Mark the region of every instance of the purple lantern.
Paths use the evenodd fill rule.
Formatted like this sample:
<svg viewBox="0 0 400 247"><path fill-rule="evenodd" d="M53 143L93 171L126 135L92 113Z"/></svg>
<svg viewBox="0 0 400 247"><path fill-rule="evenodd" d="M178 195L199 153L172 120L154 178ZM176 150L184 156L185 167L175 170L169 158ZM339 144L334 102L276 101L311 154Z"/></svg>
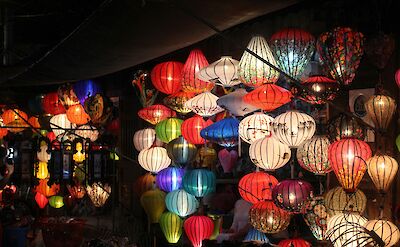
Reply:
<svg viewBox="0 0 400 247"><path fill-rule="evenodd" d="M166 192L170 192L174 190L180 189L182 186L182 180L184 173L184 169L176 167L168 167L158 172L158 173L156 177L156 184L158 188Z"/></svg>
<svg viewBox="0 0 400 247"><path fill-rule="evenodd" d="M304 205L307 201L313 197L313 189L311 184L303 180L297 179L288 179L280 182L273 188L272 193L272 197L276 205L281 208L286 210L297 214L301 213Z"/></svg>
<svg viewBox="0 0 400 247"><path fill-rule="evenodd" d="M81 104L84 105L84 103L87 98L95 95L102 92L100 85L95 82L96 81L90 80L81 80L83 81L79 81L73 85L73 89Z"/></svg>

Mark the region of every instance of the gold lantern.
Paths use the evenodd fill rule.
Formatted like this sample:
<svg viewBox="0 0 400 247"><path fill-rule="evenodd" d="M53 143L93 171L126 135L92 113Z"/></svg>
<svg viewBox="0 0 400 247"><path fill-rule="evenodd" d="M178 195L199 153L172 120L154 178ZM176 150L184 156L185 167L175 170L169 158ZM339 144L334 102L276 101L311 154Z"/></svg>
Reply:
<svg viewBox="0 0 400 247"><path fill-rule="evenodd" d="M384 95L380 94L375 95L371 96L365 104L365 108L367 113L371 118L377 128L382 129L386 129L390 123L391 120L396 109L396 103L394 99L389 96Z"/></svg>
<svg viewBox="0 0 400 247"><path fill-rule="evenodd" d="M375 155L366 161L368 168L368 172L375 186L380 193L386 193L392 183L394 178L397 173L398 165L397 161L393 158L387 155Z"/></svg>
<svg viewBox="0 0 400 247"><path fill-rule="evenodd" d="M39 179L43 179L47 178L48 174L48 164L45 162L39 162L38 165L37 174L36 172L36 177Z"/></svg>
<svg viewBox="0 0 400 247"><path fill-rule="evenodd" d="M101 207L105 204L111 193L111 187L107 184L102 185L101 181L97 183L93 183L92 186L87 186L86 189L87 193L89 197L93 203L95 207Z"/></svg>
<svg viewBox="0 0 400 247"><path fill-rule="evenodd" d="M327 209L329 215L332 216L344 212L352 212L361 214L365 211L367 199L364 193L358 188L354 193L346 193L342 187L335 187L327 192L325 196L326 209Z"/></svg>
<svg viewBox="0 0 400 247"><path fill-rule="evenodd" d="M140 202L145 211L148 216L149 222L152 223L158 223L161 216L165 209L165 200L166 194L162 191L158 189L154 189L156 190L150 190L143 193L140 199Z"/></svg>

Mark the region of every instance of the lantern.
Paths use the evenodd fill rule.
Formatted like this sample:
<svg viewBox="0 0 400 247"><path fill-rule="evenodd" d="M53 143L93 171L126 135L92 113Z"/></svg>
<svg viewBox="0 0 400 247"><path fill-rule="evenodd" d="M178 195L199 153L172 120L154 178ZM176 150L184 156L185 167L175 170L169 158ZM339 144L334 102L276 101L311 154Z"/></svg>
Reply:
<svg viewBox="0 0 400 247"><path fill-rule="evenodd" d="M372 120L377 128L384 130L386 130L390 123L395 112L396 108L396 103L394 99L389 96L378 94L380 95L374 95L369 98L365 104L365 108L368 115Z"/></svg>
<svg viewBox="0 0 400 247"><path fill-rule="evenodd" d="M195 113L203 117L209 117L223 111L223 107L222 109L217 103L218 97L210 92L204 92L192 98L185 102L185 107L186 107L190 109Z"/></svg>
<svg viewBox="0 0 400 247"><path fill-rule="evenodd" d="M272 188L272 197L274 201L277 206L288 211L296 214L300 213L307 201L313 197L313 189L310 183L303 180L297 179L288 179L280 182Z"/></svg>
<svg viewBox="0 0 400 247"><path fill-rule="evenodd" d="M259 231L251 227L244 239L243 242L249 242L254 243L257 245L267 244L270 243L270 242L265 233Z"/></svg>
<svg viewBox="0 0 400 247"><path fill-rule="evenodd" d="M243 96L244 102L261 109L267 111L272 111L291 101L291 99L293 96L291 92L286 89L281 87L274 84L268 84L259 87L250 92Z"/></svg>
<svg viewBox="0 0 400 247"><path fill-rule="evenodd" d="M92 80L81 80L83 81L79 81L73 85L73 89L81 104L84 105L84 103L86 99L95 95L102 92L101 88L99 84Z"/></svg>
<svg viewBox="0 0 400 247"><path fill-rule="evenodd" d="M111 119L113 112L113 108L114 108L113 104L110 99L105 96L99 94L95 94L95 95L88 98L85 101L84 107L85 111L89 116L92 123L98 125L104 125Z"/></svg>
<svg viewBox="0 0 400 247"><path fill-rule="evenodd" d="M316 128L316 124L313 118L305 113L301 113L297 111L288 111L276 117L273 123L274 136L283 143L287 144L291 148L296 148L304 142L309 139L314 135Z"/></svg>
<svg viewBox="0 0 400 247"><path fill-rule="evenodd" d="M400 69L397 69L397 70L395 74L395 80L398 87L400 88Z"/></svg>
<svg viewBox="0 0 400 247"><path fill-rule="evenodd" d="M73 186L69 185L66 186L70 194L73 198L80 199L84 197L86 193L86 191L84 187L80 185Z"/></svg>
<svg viewBox="0 0 400 247"><path fill-rule="evenodd" d="M151 172L156 173L166 168L170 165L171 161L172 160L168 157L166 149L162 147L152 147L148 149L145 149L139 152L138 159L139 164L146 170Z"/></svg>
<svg viewBox="0 0 400 247"><path fill-rule="evenodd" d="M293 239L285 239L280 241L278 245L280 247L311 247L311 244L305 240L300 238L295 238Z"/></svg>
<svg viewBox="0 0 400 247"><path fill-rule="evenodd" d="M368 242L365 240L370 238L363 227L367 221L365 218L357 214L349 213L344 214L340 213L328 219L327 230L328 230L327 235L329 239L332 243L334 247L341 247L346 246L353 247L364 246L368 246ZM370 246L376 246L375 244Z"/></svg>
<svg viewBox="0 0 400 247"><path fill-rule="evenodd" d="M173 213L169 212L164 212L160 217L159 221L160 227L168 243L177 243L179 240L182 234L182 230L183 222L181 218L177 215Z"/></svg>
<svg viewBox="0 0 400 247"><path fill-rule="evenodd" d="M53 92L45 95L42 101L42 107L45 112L53 115L57 115L60 114L65 113L65 109L60 100L57 92Z"/></svg>
<svg viewBox="0 0 400 247"><path fill-rule="evenodd" d="M239 192L242 198L247 201L253 204L257 203L261 201L272 200L272 188L279 182L275 177L264 172L254 172L246 175L241 178L238 186Z"/></svg>
<svg viewBox="0 0 400 247"><path fill-rule="evenodd" d="M194 168L213 168L215 165L217 161L217 153L215 149L213 149L211 145L205 145L198 149L195 160L191 165Z"/></svg>
<svg viewBox="0 0 400 247"><path fill-rule="evenodd" d="M267 171L273 171L282 167L290 160L291 154L290 148L287 145L280 142L272 136L273 137L265 137L261 139L255 141L250 145L249 152L249 156L252 162L258 167Z"/></svg>
<svg viewBox="0 0 400 247"><path fill-rule="evenodd" d="M65 135L65 134L70 132L72 131L70 130L75 128L75 124L71 123L68 119L66 114L60 114L53 116L50 120L50 126L55 135L58 137Z"/></svg>
<svg viewBox="0 0 400 247"><path fill-rule="evenodd" d="M105 204L111 193L111 188L108 184L104 184L104 185L100 182L96 182L91 185L90 187L89 184L86 188L87 195L88 195L95 207L101 207Z"/></svg>
<svg viewBox="0 0 400 247"><path fill-rule="evenodd" d="M278 80L279 76L279 72L272 68L267 64L262 61L245 50L239 62L239 71L238 69L239 78L245 86L256 87L263 85L261 84L270 83L274 83ZM277 66L275 59L268 45L266 40L261 36L254 36L250 41L247 47L247 49L253 52L259 56L273 65Z"/></svg>
<svg viewBox="0 0 400 247"><path fill-rule="evenodd" d="M208 66L201 69L197 74L197 78L200 80L214 82L219 82L219 84L224 87L231 87L237 85L241 83L238 77L238 67L239 61L235 60L230 56L222 56L221 58Z"/></svg>
<svg viewBox="0 0 400 247"><path fill-rule="evenodd" d="M338 180L346 192L354 192L361 180L367 168L366 160L371 157L372 153L369 145L365 142L352 138L348 138L335 142L330 145L328 150L329 160Z"/></svg>
<svg viewBox="0 0 400 247"><path fill-rule="evenodd" d="M164 191L169 192L179 189L182 187L182 180L184 173L184 169L175 167L167 167L159 172L156 177L156 184L158 188Z"/></svg>
<svg viewBox="0 0 400 247"><path fill-rule="evenodd" d="M200 134L201 130L211 125L213 123L209 118L207 121L205 120L201 117L197 115L193 117L189 118L184 121L183 122L181 126L181 133L182 135L189 143L194 144L204 144L206 140L202 138Z"/></svg>
<svg viewBox="0 0 400 247"><path fill-rule="evenodd" d="M240 121L239 128L238 133L239 131L239 136L246 142L250 144L254 142L256 140L266 137L270 137L272 134L272 123L274 119L270 116L262 113L256 113L246 117L242 120Z"/></svg>
<svg viewBox="0 0 400 247"><path fill-rule="evenodd" d="M181 125L183 121L183 120L176 118L170 118L160 122L155 126L156 136L162 141L166 143L168 143L172 140L180 136L181 134Z"/></svg>
<svg viewBox="0 0 400 247"><path fill-rule="evenodd" d="M174 94L165 97L163 101L165 105L166 105L173 110L182 114L186 114L192 111L191 110L191 109L185 106L185 104L187 101L195 96L195 93L181 91Z"/></svg>
<svg viewBox="0 0 400 247"><path fill-rule="evenodd" d="M57 194L60 190L60 185L55 183L50 186L48 186L48 179L41 179L40 178L39 183L36 187L35 185L35 192L41 193L43 195L47 197L50 197Z"/></svg>
<svg viewBox="0 0 400 247"><path fill-rule="evenodd" d="M177 190L169 192L166 196L165 203L166 201L166 206L168 210L180 216L181 217L185 217L192 214L196 212L199 205L199 203L195 197L184 190L180 189L181 190Z"/></svg>
<svg viewBox="0 0 400 247"><path fill-rule="evenodd" d="M36 177L39 179L43 179L47 178L48 174L48 169L47 165L48 166L46 162L40 162L39 161L37 170L36 174Z"/></svg>
<svg viewBox="0 0 400 247"><path fill-rule="evenodd" d="M31 127L38 129L40 129L41 128L38 117L32 116L28 119L28 123L32 126Z"/></svg>
<svg viewBox="0 0 400 247"><path fill-rule="evenodd" d="M196 74L200 71L199 70L209 65L207 60L201 50L195 49L190 52L190 53L186 61L182 70L182 90L188 92L199 93L209 91L214 87L214 83L203 81L197 78Z"/></svg>
<svg viewBox="0 0 400 247"><path fill-rule="evenodd" d="M300 89L300 98L305 101L311 104L322 104L328 102L326 101L331 101L336 98L336 96L339 90L339 83L331 79L324 76L314 75L316 76L311 76L302 82L302 86L306 89Z"/></svg>
<svg viewBox="0 0 400 247"><path fill-rule="evenodd" d="M201 247L202 245L202 240L207 239L211 236L214 229L214 224L212 220L208 217L206 216L192 216L185 220L184 225L184 229L186 234L188 238L191 242L194 247Z"/></svg>
<svg viewBox="0 0 400 247"><path fill-rule="evenodd" d="M226 147L235 147L238 143L238 138L239 132L238 134L239 121L235 118L225 118L201 130L200 135L205 139L217 143L221 146Z"/></svg>
<svg viewBox="0 0 400 247"><path fill-rule="evenodd" d="M203 197L211 193L215 192L216 186L216 177L214 173L208 170L204 169L194 169L192 170L186 171L186 172L183 178L183 188L189 193L197 197Z"/></svg>
<svg viewBox="0 0 400 247"><path fill-rule="evenodd" d="M43 209L47 204L48 203L48 199L42 194L38 192L35 195L35 200L39 207L39 208Z"/></svg>
<svg viewBox="0 0 400 247"><path fill-rule="evenodd" d="M399 152L400 152L400 133L396 138L395 143L396 141L396 146Z"/></svg>
<svg viewBox="0 0 400 247"><path fill-rule="evenodd" d="M360 214L363 214L366 208L367 199L364 193L358 188L353 194L346 193L342 187L335 187L327 192L325 196L325 204L328 212L330 216L332 216L344 212L352 212Z"/></svg>
<svg viewBox="0 0 400 247"><path fill-rule="evenodd" d="M138 111L138 116L144 120L154 125L168 118L177 116L176 115L176 113L163 105L153 105L144 108Z"/></svg>
<svg viewBox="0 0 400 247"><path fill-rule="evenodd" d="M324 197L318 196L319 197L314 197L307 201L303 209L303 216L304 220L308 226L315 238L320 241L325 240L327 228L327 221L328 215Z"/></svg>
<svg viewBox="0 0 400 247"><path fill-rule="evenodd" d="M28 121L28 115L24 112L20 110L16 109L11 110L11 109L4 111L2 115L3 122L7 127L11 127L8 129L10 132L17 133L23 131L29 125L25 122Z"/></svg>
<svg viewBox="0 0 400 247"><path fill-rule="evenodd" d="M66 112L68 120L73 124L82 125L86 124L90 120L90 116L85 112L85 110L82 105L78 104L77 105L71 106Z"/></svg>
<svg viewBox="0 0 400 247"><path fill-rule="evenodd" d="M168 94L173 94L177 92L181 89L181 80L183 64L179 62L169 61L170 62L165 62L158 64L152 69L151 74L151 80L155 88L163 93Z"/></svg>
<svg viewBox="0 0 400 247"><path fill-rule="evenodd" d="M157 189L153 190L150 190L143 193L140 199L140 202L148 217L149 222L152 223L158 223L162 213L164 212L165 208L165 193Z"/></svg>
<svg viewBox="0 0 400 247"><path fill-rule="evenodd" d="M46 163L50 160L51 156L51 154L50 149L48 152L48 145L45 141L41 141L40 144L40 151L37 152L37 158L40 162L45 163ZM47 171L47 168L46 169Z"/></svg>
<svg viewBox="0 0 400 247"><path fill-rule="evenodd" d="M146 191L154 189L156 178L154 175L149 172L144 175L140 176L133 185L133 189L139 197Z"/></svg>
<svg viewBox="0 0 400 247"><path fill-rule="evenodd" d="M78 136L83 138L84 139L88 139L92 142L94 142L98 139L99 135L99 132L96 127L88 125L81 125L83 126L79 126L75 131L75 134Z"/></svg>
<svg viewBox="0 0 400 247"><path fill-rule="evenodd" d="M49 205L52 207L57 209L62 207L64 206L63 197L61 196L54 196L50 197L49 201Z"/></svg>
<svg viewBox="0 0 400 247"><path fill-rule="evenodd" d="M59 86L57 91L59 99L64 107L67 109L72 106L78 104L80 104L79 100L76 95L71 84L67 83L60 86Z"/></svg>
<svg viewBox="0 0 400 247"><path fill-rule="evenodd" d="M356 138L362 140L366 137L366 131L364 127L359 123L357 121L354 117L348 116L344 114L340 114L331 121L328 126L328 130L329 136L332 141L336 141L341 139L344 138Z"/></svg>
<svg viewBox="0 0 400 247"><path fill-rule="evenodd" d="M275 55L276 61L281 69L286 73L295 78L299 78L310 61L315 49L315 38L308 32L301 29L290 28L286 28L279 31L272 35L270 42L272 51Z"/></svg>
<svg viewBox="0 0 400 247"><path fill-rule="evenodd" d="M218 158L223 169L224 173L231 173L238 159L238 154L236 150L232 150L228 151L227 149L221 149L218 153Z"/></svg>
<svg viewBox="0 0 400 247"><path fill-rule="evenodd" d="M291 216L288 212L282 209L277 207L272 201L262 201L264 202L259 202L255 204L250 208L249 215L250 224L256 229L260 231L268 234L272 234L277 233L287 228L290 222Z"/></svg>
<svg viewBox="0 0 400 247"><path fill-rule="evenodd" d="M233 92L220 97L217 101L217 104L221 107L227 110L231 114L235 116L243 116L256 110L259 109L243 101L243 96L247 94L247 91L243 88L239 88L234 91Z"/></svg>
<svg viewBox="0 0 400 247"><path fill-rule="evenodd" d="M139 151L139 152L143 150L151 147L156 139L156 133L154 129L150 128L146 128L146 129L139 130L135 132L133 139L133 142L136 150Z"/></svg>
<svg viewBox="0 0 400 247"><path fill-rule="evenodd" d="M314 137L304 142L297 150L297 159L301 167L317 175L324 175L330 172L332 169L329 162L328 155L328 150L330 143L328 138L324 136L314 136Z"/></svg>
<svg viewBox="0 0 400 247"><path fill-rule="evenodd" d="M387 155L374 155L366 161L368 168L368 172L375 186L381 194L387 192L393 181L397 173L398 165L397 161L393 158Z"/></svg>
<svg viewBox="0 0 400 247"><path fill-rule="evenodd" d="M188 164L194 160L197 153L197 149L195 145L190 143L187 141L181 136L169 142L166 147L169 158L176 164L180 165L184 165Z"/></svg>
<svg viewBox="0 0 400 247"><path fill-rule="evenodd" d="M391 222L387 220L369 220L364 226L367 230L372 231L384 242L384 247L388 247L396 245L400 238L400 232L397 226Z"/></svg>

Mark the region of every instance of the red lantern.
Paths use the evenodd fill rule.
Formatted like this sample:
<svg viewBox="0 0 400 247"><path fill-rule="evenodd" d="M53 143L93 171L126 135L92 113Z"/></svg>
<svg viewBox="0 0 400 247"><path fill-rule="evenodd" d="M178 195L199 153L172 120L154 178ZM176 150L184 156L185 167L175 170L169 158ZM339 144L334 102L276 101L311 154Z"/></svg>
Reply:
<svg viewBox="0 0 400 247"><path fill-rule="evenodd" d="M270 234L274 234L283 230L287 228L290 223L291 218L291 214L284 210L278 207L271 201L262 201L264 202L259 202L255 204L250 208L249 215L249 220L251 225L256 229L262 232Z"/></svg>
<svg viewBox="0 0 400 247"><path fill-rule="evenodd" d="M33 116L28 119L28 123L33 127L37 129L39 129L41 127L39 121L38 117Z"/></svg>
<svg viewBox="0 0 400 247"><path fill-rule="evenodd" d="M273 188L272 192L272 196L274 201L277 206L283 209L297 214L301 213L304 206L307 201L313 197L313 189L311 184L305 181L298 179L288 179L280 182Z"/></svg>
<svg viewBox="0 0 400 247"><path fill-rule="evenodd" d="M263 110L268 111L272 111L281 106L291 101L292 96L293 97L292 93L284 88L278 86L274 84L266 84L259 87L243 96L244 103L245 102Z"/></svg>
<svg viewBox="0 0 400 247"><path fill-rule="evenodd" d="M184 223L184 229L187 236L189 240L190 240L194 247L200 247L202 246L202 242L204 239L208 239L212 234L214 229L214 224L211 218L210 218L206 216L190 216Z"/></svg>
<svg viewBox="0 0 400 247"><path fill-rule="evenodd" d="M167 107L166 106L157 104L158 105L154 105L146 107L138 111L138 116L144 120L154 125L168 118L172 117L176 117L176 113L172 110Z"/></svg>
<svg viewBox="0 0 400 247"><path fill-rule="evenodd" d="M39 181L39 185L35 186L34 192L38 192L47 197L49 197L57 194L60 190L60 185L55 183L50 186L48 186L48 180L46 179L40 179Z"/></svg>
<svg viewBox="0 0 400 247"><path fill-rule="evenodd" d="M8 130L5 128L0 128L0 139L2 139L8 134Z"/></svg>
<svg viewBox="0 0 400 247"><path fill-rule="evenodd" d="M177 92L181 89L181 81L183 64L179 62L171 61L167 62L161 63L157 65L152 69L151 74L151 80L155 88L160 91L166 94L173 94Z"/></svg>
<svg viewBox="0 0 400 247"><path fill-rule="evenodd" d="M182 124L181 127L181 133L182 135L189 143L194 144L203 144L205 143L205 139L203 139L200 135L201 130L213 124L213 123L209 118L206 122L201 116L195 115L195 116L185 120Z"/></svg>
<svg viewBox="0 0 400 247"><path fill-rule="evenodd" d="M133 185L133 189L136 194L140 197L145 192L154 189L156 180L156 177L149 172L144 175L139 177Z"/></svg>
<svg viewBox="0 0 400 247"><path fill-rule="evenodd" d="M307 88L307 91L303 89L300 93L300 97L307 102L313 104L322 104L328 101L332 101L336 96L339 89L339 83L331 79L324 76L311 76L301 83L302 85Z"/></svg>
<svg viewBox="0 0 400 247"><path fill-rule="evenodd" d="M279 242L278 246L281 247L311 247L311 244L305 240L300 238L294 238L292 239L286 239Z"/></svg>
<svg viewBox="0 0 400 247"><path fill-rule="evenodd" d="M65 109L60 100L57 92L53 92L45 95L42 102L42 107L45 112L53 115L57 115L60 114L65 113Z"/></svg>
<svg viewBox="0 0 400 247"><path fill-rule="evenodd" d="M209 65L207 60L201 50L195 49L190 52L189 56L186 61L182 70L182 90L188 92L200 93L202 92L209 91L213 88L215 84L211 82L207 82L197 79L196 73L201 69Z"/></svg>
<svg viewBox="0 0 400 247"><path fill-rule="evenodd" d="M48 199L42 194L38 192L37 192L35 196L35 200L39 207L39 208L43 209L47 204L48 203Z"/></svg>
<svg viewBox="0 0 400 247"><path fill-rule="evenodd" d="M257 203L261 201L270 200L272 199L272 188L279 182L275 177L264 172L254 172L249 174L248 174L241 178L238 185L240 194L243 199L253 204Z"/></svg>
<svg viewBox="0 0 400 247"><path fill-rule="evenodd" d="M85 111L85 110L81 104L77 104L68 108L67 113L67 117L70 122L74 124L81 125L87 124L90 119L90 117Z"/></svg>

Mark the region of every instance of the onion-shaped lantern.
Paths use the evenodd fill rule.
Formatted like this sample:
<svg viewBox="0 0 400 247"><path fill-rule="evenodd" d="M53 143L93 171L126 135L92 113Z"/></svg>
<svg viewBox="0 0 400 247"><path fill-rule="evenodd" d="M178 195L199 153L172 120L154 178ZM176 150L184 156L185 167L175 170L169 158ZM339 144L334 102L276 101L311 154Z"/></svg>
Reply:
<svg viewBox="0 0 400 247"><path fill-rule="evenodd" d="M181 217L185 217L192 214L196 212L199 205L199 203L195 197L191 194L187 193L186 191L181 189L182 190L177 190L169 192L166 196L166 206L168 210L180 216Z"/></svg>
<svg viewBox="0 0 400 247"><path fill-rule="evenodd" d="M176 117L176 113L174 111L163 105L152 105L139 110L138 115L139 117L148 122L154 125L168 118L172 117Z"/></svg>
<svg viewBox="0 0 400 247"><path fill-rule="evenodd" d="M153 190L150 190L143 193L140 199L140 202L148 217L149 222L152 223L158 223L162 213L164 212L165 208L165 194L164 192L157 189Z"/></svg>
<svg viewBox="0 0 400 247"><path fill-rule="evenodd" d="M250 210L249 213L250 224L256 229L260 231L265 233L272 234L277 233L287 228L289 224L291 219L291 215L286 211L278 207L271 201L266 201L262 202L259 202L253 205Z"/></svg>
<svg viewBox="0 0 400 247"><path fill-rule="evenodd" d="M218 60L208 66L201 69L197 74L197 78L200 80L214 82L224 87L231 87L237 85L241 83L238 77L238 67L239 61L235 60L230 56L223 56Z"/></svg>
<svg viewBox="0 0 400 247"><path fill-rule="evenodd" d="M181 134L181 125L183 121L183 120L176 118L170 118L160 122L155 126L156 136L162 141L166 143L168 143L172 140L180 136Z"/></svg>
<svg viewBox="0 0 400 247"><path fill-rule="evenodd" d="M45 112L49 114L55 115L65 113L65 109L60 100L57 92L53 92L45 95L42 101L42 107Z"/></svg>
<svg viewBox="0 0 400 247"><path fill-rule="evenodd" d="M369 98L365 104L365 108L368 115L372 120L377 128L381 129L386 130L389 125L396 110L396 103L394 99L389 96L378 94L380 95L374 95Z"/></svg>
<svg viewBox="0 0 400 247"><path fill-rule="evenodd" d="M50 197L49 201L49 205L52 207L57 209L63 207L64 205L63 197L61 196L54 196Z"/></svg>
<svg viewBox="0 0 400 247"><path fill-rule="evenodd" d="M222 109L217 103L218 97L210 92L204 92L186 101L185 106L186 107L190 109L195 113L203 117L209 117L223 111L223 107Z"/></svg>
<svg viewBox="0 0 400 247"><path fill-rule="evenodd" d="M181 136L169 142L166 147L169 158L176 164L180 165L184 165L188 164L194 160L196 156L197 152L197 149L195 145L190 143Z"/></svg>
<svg viewBox="0 0 400 247"><path fill-rule="evenodd" d="M329 162L328 155L328 150L330 143L328 138L324 136L314 136L314 137L304 142L297 150L297 158L300 166L309 171L317 175L324 175L330 172L332 169Z"/></svg>
<svg viewBox="0 0 400 247"><path fill-rule="evenodd" d="M159 221L160 227L168 243L173 243L173 244L178 242L182 234L182 230L183 222L181 218L177 215L173 213L169 212L164 212L160 217Z"/></svg>
<svg viewBox="0 0 400 247"><path fill-rule="evenodd" d="M134 146L136 150L140 152L141 151L145 149L149 148L152 146L156 139L156 132L154 129L150 128L146 128L146 129L139 130L135 132L133 139Z"/></svg>
<svg viewBox="0 0 400 247"><path fill-rule="evenodd" d="M50 186L48 184L48 179L40 179L39 182L40 183L36 186L35 187L34 191L42 194L47 197L50 197L57 194L60 190L60 185L55 183Z"/></svg>
<svg viewBox="0 0 400 247"><path fill-rule="evenodd" d="M266 84L268 85L263 85L257 88L243 96L243 101L253 106L266 111L272 111L280 107L285 104L290 102L293 96L291 92L284 88L273 84Z"/></svg>
<svg viewBox="0 0 400 247"><path fill-rule="evenodd" d="M96 207L100 207L104 206L111 193L111 188L108 184L104 184L104 185L100 182L96 182L91 185L92 186L87 185L86 190L88 196L94 205Z"/></svg>
<svg viewBox="0 0 400 247"><path fill-rule="evenodd" d="M83 126L79 126L75 131L75 134L85 139L89 139L91 142L95 142L98 138L99 136L99 132L96 127L88 125L81 125Z"/></svg>
<svg viewBox="0 0 400 247"><path fill-rule="evenodd" d="M157 174L156 179L156 184L158 188L164 191L168 192L179 189L182 187L182 180L184 173L184 169L175 167L169 167L162 170Z"/></svg>
<svg viewBox="0 0 400 247"><path fill-rule="evenodd" d="M155 175L154 175L149 172L144 175L140 176L135 182L133 185L133 189L134 191L139 197L140 198L143 193L149 190L155 189L154 188L156 180L156 179Z"/></svg>
<svg viewBox="0 0 400 247"><path fill-rule="evenodd" d="M281 240L278 244L279 247L311 247L311 244L307 241L301 238L294 238L292 239L287 239Z"/></svg>
<svg viewBox="0 0 400 247"><path fill-rule="evenodd" d="M257 87L263 84L268 83L274 83L278 80L279 76L279 72L274 69L253 55L246 51L244 51L239 63L239 71L238 69L239 78L242 82L244 84L251 87ZM254 36L250 41L246 49L248 49L275 66L277 66L275 59L270 49L266 40L261 36Z"/></svg>
<svg viewBox="0 0 400 247"><path fill-rule="evenodd" d="M172 109L173 110L182 114L186 114L192 111L191 110L191 109L185 106L185 104L187 101L195 96L195 93L185 92L181 91L166 97L165 97L163 101L165 105L166 105Z"/></svg>
<svg viewBox="0 0 400 247"><path fill-rule="evenodd" d="M315 76L311 76L302 82L302 84L305 89L301 89L299 94L300 98L307 102L311 104L322 104L327 102L325 101L331 101L336 98L340 84L335 81L331 79L324 76L316 75Z"/></svg>
<svg viewBox="0 0 400 247"><path fill-rule="evenodd" d="M214 83L203 81L199 79L196 75L199 71L201 69L209 65L207 60L201 50L195 49L190 52L190 53L186 61L182 70L182 90L188 92L200 93L201 92L210 91L214 87Z"/></svg>
<svg viewBox="0 0 400 247"><path fill-rule="evenodd" d="M342 187L335 187L327 192L325 195L325 203L327 210L328 214L331 216L344 212L352 212L360 214L363 214L366 208L367 199L364 193L358 188L354 193L346 193Z"/></svg>
<svg viewBox="0 0 400 247"><path fill-rule="evenodd" d="M47 197L42 194L38 192L35 195L35 200L39 207L40 208L42 209L47 205L48 201Z"/></svg>
<svg viewBox="0 0 400 247"><path fill-rule="evenodd" d="M257 245L267 244L271 242L269 240L265 233L261 232L260 231L253 228L250 228L250 229L244 239L243 242L249 242L253 243Z"/></svg>
<svg viewBox="0 0 400 247"><path fill-rule="evenodd" d="M224 147L233 147L238 144L238 140L239 132L238 134L239 121L235 118L225 118L201 130L200 135L205 139L216 143Z"/></svg>
<svg viewBox="0 0 400 247"><path fill-rule="evenodd" d="M264 172L254 172L246 175L241 178L238 185L239 192L242 198L247 201L253 204L257 203L261 201L272 200L272 188L279 182L275 177Z"/></svg>
<svg viewBox="0 0 400 247"><path fill-rule="evenodd" d="M366 135L366 131L365 129L354 117L348 116L344 114L341 114L331 120L328 126L328 130L329 136L332 141L336 141L341 139L344 138L358 138L356 139L364 140L364 139Z"/></svg>
<svg viewBox="0 0 400 247"><path fill-rule="evenodd" d="M184 121L183 122L181 126L181 133L182 135L189 143L194 144L203 144L205 143L205 139L200 135L201 130L209 126L214 123L210 120L211 119L205 120L201 117L197 115L193 116L193 117L189 118Z"/></svg>
<svg viewBox="0 0 400 247"><path fill-rule="evenodd" d="M243 96L247 94L246 90L242 88L239 88L234 91L233 92L220 97L217 101L217 104L221 107L225 109L231 114L235 116L243 116L256 110L259 109L253 106L248 103L244 102L243 97Z"/></svg>
<svg viewBox="0 0 400 247"><path fill-rule="evenodd" d="M156 173L166 168L170 165L171 161L171 160L168 156L166 149L162 147L150 147L152 148L145 149L139 152L138 159L139 164L146 170L150 172Z"/></svg>
<svg viewBox="0 0 400 247"><path fill-rule="evenodd" d="M332 143L329 147L328 153L329 157L329 160L333 170L335 173L338 180L346 192L354 192L360 182L366 171L367 167L366 160L371 157L372 153L370 147L366 142L362 141L352 138L348 138Z"/></svg>
<svg viewBox="0 0 400 247"><path fill-rule="evenodd" d="M11 132L15 133L23 131L29 125L25 122L28 121L28 115L24 112L18 109L10 109L3 112L2 116L3 122L5 126L13 127L8 129Z"/></svg>
<svg viewBox="0 0 400 247"><path fill-rule="evenodd" d="M184 229L186 234L188 238L191 242L193 246L194 247L202 247L202 241L209 238L212 234L214 229L214 224L211 218L210 218L206 216L192 216L185 220L184 225Z"/></svg>
<svg viewBox="0 0 400 247"><path fill-rule="evenodd" d="M272 188L272 196L274 201L277 206L290 212L297 213L295 214L301 213L305 204L309 200L313 197L313 189L310 183L303 180L297 179L288 179L280 182Z"/></svg>
<svg viewBox="0 0 400 247"><path fill-rule="evenodd" d="M290 148L287 145L280 142L272 136L273 137L266 137L255 141L250 145L249 152L249 156L252 162L258 167L267 171L273 171L282 167L290 160L291 154Z"/></svg>
<svg viewBox="0 0 400 247"><path fill-rule="evenodd" d="M165 62L158 64L152 69L151 74L151 80L155 88L163 93L168 94L173 94L181 90L181 84L182 72L183 64L179 62L169 61L170 62Z"/></svg>
<svg viewBox="0 0 400 247"><path fill-rule="evenodd" d="M375 186L380 193L384 193L388 191L397 173L398 167L398 162L393 158L387 155L374 155L366 161L368 170L368 173L372 180Z"/></svg>
<svg viewBox="0 0 400 247"><path fill-rule="evenodd" d="M384 242L384 246L387 247L393 246L397 244L400 238L400 232L397 226L391 222L387 220L369 220L364 226L367 230L372 231Z"/></svg>
<svg viewBox="0 0 400 247"><path fill-rule="evenodd" d="M270 137L272 134L272 123L274 119L270 116L262 113L256 113L246 117L242 120L240 121L239 128L239 135L245 142L250 143L250 144L259 139L266 137Z"/></svg>
<svg viewBox="0 0 400 247"><path fill-rule="evenodd" d="M52 131L56 136L57 137L61 136L72 131L72 129L75 129L75 124L71 123L68 119L67 115L65 114L60 114L53 116L50 120L50 126L52 130Z"/></svg>
<svg viewBox="0 0 400 247"><path fill-rule="evenodd" d="M341 247L346 246L350 247L365 246L369 246L368 243L372 238L366 232L363 227L367 221L364 217L357 214L351 213L340 213L328 219L327 230L327 237L332 243L334 247ZM376 246L375 244L370 246Z"/></svg>
<svg viewBox="0 0 400 247"><path fill-rule="evenodd" d="M78 104L68 108L67 112L66 112L68 120L73 124L82 125L86 124L90 120L90 116L85 112L85 110L82 105Z"/></svg>
<svg viewBox="0 0 400 247"><path fill-rule="evenodd" d="M83 81L79 81L73 85L73 89L81 104L84 105L85 100L90 97L94 96L97 94L102 92L102 90L99 84L92 80L81 80Z"/></svg>
<svg viewBox="0 0 400 247"><path fill-rule="evenodd" d="M324 197L320 196L311 198L309 201L307 201L303 210L303 217L305 221L315 238L320 241L325 240L327 228L327 221L328 215L325 203Z"/></svg>
<svg viewBox="0 0 400 247"><path fill-rule="evenodd" d="M215 192L216 186L216 177L214 173L208 170L204 169L192 169L194 170L186 171L183 180L183 188L189 193L197 197L203 197L211 193Z"/></svg>

